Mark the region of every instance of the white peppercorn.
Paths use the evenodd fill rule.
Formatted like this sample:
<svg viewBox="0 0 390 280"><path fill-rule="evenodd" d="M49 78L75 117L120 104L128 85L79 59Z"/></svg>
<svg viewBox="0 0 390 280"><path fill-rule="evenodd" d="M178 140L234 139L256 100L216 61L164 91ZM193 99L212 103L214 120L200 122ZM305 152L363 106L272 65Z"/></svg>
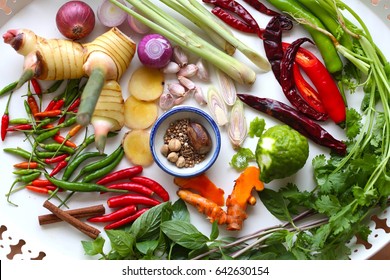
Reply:
<svg viewBox="0 0 390 280"><path fill-rule="evenodd" d="M176 139L177 138L172 138L168 143L168 149L171 151L176 152L180 150L182 145L181 144L180 140Z"/></svg>
<svg viewBox="0 0 390 280"><path fill-rule="evenodd" d="M167 159L171 162L176 163L178 159L178 154L175 152L170 152L167 157Z"/></svg>
<svg viewBox="0 0 390 280"><path fill-rule="evenodd" d="M176 166L179 168L185 167L186 162L184 157L182 156L180 156L176 162Z"/></svg>

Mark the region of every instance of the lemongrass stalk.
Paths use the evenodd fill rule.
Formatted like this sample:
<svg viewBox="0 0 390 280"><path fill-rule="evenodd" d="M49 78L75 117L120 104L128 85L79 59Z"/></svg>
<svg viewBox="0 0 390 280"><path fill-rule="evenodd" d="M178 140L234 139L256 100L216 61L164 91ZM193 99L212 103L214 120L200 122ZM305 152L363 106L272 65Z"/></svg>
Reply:
<svg viewBox="0 0 390 280"><path fill-rule="evenodd" d="M184 6L191 10L191 14L192 13L202 21L207 24L222 37L229 42L234 46L251 61L259 68L264 71L270 71L271 67L268 59L263 56L248 46L242 41L238 39L230 34L226 30L222 29L217 25L213 21L209 16L213 16L205 7L196 0L176 0Z"/></svg>
<svg viewBox="0 0 390 280"><path fill-rule="evenodd" d="M119 7L138 20L152 29L156 32L166 37L188 51L210 62L223 71L233 79L239 83L244 84L253 84L256 79L256 74L251 68L217 48L198 36L188 28L172 17L163 12L163 11L151 3L145 5L146 1L126 0L129 3L135 7L142 15L122 4L116 0L108 0ZM153 10L150 6L153 5Z"/></svg>
<svg viewBox="0 0 390 280"><path fill-rule="evenodd" d="M223 49L227 54L232 55L235 53L236 48L226 40L222 37L212 28L207 24L194 15L187 7L182 5L176 0L159 0L169 7L174 10L178 13L182 15L196 25L207 34L212 41L219 47ZM219 27L224 29L232 35L230 36L234 36L230 29L227 29L224 23L216 17L214 17L214 24L217 24Z"/></svg>

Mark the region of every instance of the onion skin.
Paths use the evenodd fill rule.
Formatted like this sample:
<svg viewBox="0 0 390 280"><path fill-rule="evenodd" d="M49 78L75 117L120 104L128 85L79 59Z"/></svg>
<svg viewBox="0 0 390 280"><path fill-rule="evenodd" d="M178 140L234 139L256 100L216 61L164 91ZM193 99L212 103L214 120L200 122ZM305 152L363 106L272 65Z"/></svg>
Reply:
<svg viewBox="0 0 390 280"><path fill-rule="evenodd" d="M95 24L95 15L93 9L87 4L81 1L69 1L60 7L56 15L56 24L58 29L62 35L69 39L74 40L78 40L83 38L87 36L91 33L94 28Z"/></svg>
<svg viewBox="0 0 390 280"><path fill-rule="evenodd" d="M152 68L156 68L161 69L168 65L171 59L173 53L173 49L168 39L163 36L159 34L148 34L142 38L138 45L137 50L138 56L141 63L146 66Z"/></svg>

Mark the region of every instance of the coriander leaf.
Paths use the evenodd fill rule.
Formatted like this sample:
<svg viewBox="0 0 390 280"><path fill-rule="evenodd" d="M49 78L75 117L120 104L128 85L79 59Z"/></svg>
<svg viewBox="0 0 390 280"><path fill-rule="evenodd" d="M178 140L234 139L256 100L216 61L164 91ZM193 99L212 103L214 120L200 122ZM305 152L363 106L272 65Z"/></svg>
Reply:
<svg viewBox="0 0 390 280"><path fill-rule="evenodd" d="M362 125L361 123L362 117L355 109L351 108L347 110L346 115L346 136L350 139L354 139L359 133Z"/></svg>
<svg viewBox="0 0 390 280"><path fill-rule="evenodd" d="M237 170L242 170L248 167L250 161L255 160L255 155L250 148L243 148L241 147L233 156L230 163L229 163L231 166Z"/></svg>
<svg viewBox="0 0 390 280"><path fill-rule="evenodd" d="M180 220L189 222L190 220L190 215L186 204L182 199L178 199L172 206L172 220Z"/></svg>
<svg viewBox="0 0 390 280"><path fill-rule="evenodd" d="M327 240L328 236L331 234L331 230L332 230L329 224L324 224L326 225L323 225L318 228L317 229L313 235L312 240L312 249L317 250L321 249L324 245Z"/></svg>
<svg viewBox="0 0 390 280"><path fill-rule="evenodd" d="M292 219L287 206L287 202L284 198L282 194L273 190L265 188L260 193L259 191L259 196L262 202L267 209L277 218L283 221L287 221L292 222Z"/></svg>
<svg viewBox="0 0 390 280"><path fill-rule="evenodd" d="M134 254L133 248L134 242L135 241L134 236L127 232L122 230L107 230L106 233L111 242L111 246L121 257L125 257Z"/></svg>
<svg viewBox="0 0 390 280"><path fill-rule="evenodd" d="M354 186L352 189L352 192L358 204L364 206L369 206L376 198L377 200L378 195L374 189L364 189L358 186Z"/></svg>
<svg viewBox="0 0 390 280"><path fill-rule="evenodd" d="M249 129L248 131L248 135L253 138L254 137L260 137L262 134L265 128L265 126L266 124L264 119L263 118L255 117L250 123Z"/></svg>
<svg viewBox="0 0 390 280"><path fill-rule="evenodd" d="M321 213L328 215L334 215L340 210L341 206L336 196L332 195L323 195L315 201L315 205L318 212Z"/></svg>
<svg viewBox="0 0 390 280"><path fill-rule="evenodd" d="M83 248L86 254L90 256L94 256L99 254L104 255L103 250L104 245L105 243L105 239L101 237L99 237L94 240L90 241L81 241Z"/></svg>
<svg viewBox="0 0 390 280"><path fill-rule="evenodd" d="M172 221L166 221L161 224L161 229L164 233L169 238L176 243L188 249L195 250L200 249L210 240L206 236L199 232L195 226L188 222L176 220L175 221L171 220Z"/></svg>

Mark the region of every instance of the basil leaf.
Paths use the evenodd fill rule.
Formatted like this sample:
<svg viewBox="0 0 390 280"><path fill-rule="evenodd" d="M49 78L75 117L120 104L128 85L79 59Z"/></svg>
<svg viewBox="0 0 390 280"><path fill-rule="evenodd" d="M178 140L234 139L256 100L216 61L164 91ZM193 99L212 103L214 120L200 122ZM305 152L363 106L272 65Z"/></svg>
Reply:
<svg viewBox="0 0 390 280"><path fill-rule="evenodd" d="M210 240L212 241L218 238L219 234L218 222L217 224L217 222L213 222L212 226L212 230L210 234Z"/></svg>
<svg viewBox="0 0 390 280"><path fill-rule="evenodd" d="M94 256L100 254L104 255L103 254L103 248L105 243L105 239L101 237L99 237L92 241L81 241L83 248L86 254L90 256Z"/></svg>
<svg viewBox="0 0 390 280"><path fill-rule="evenodd" d="M171 206L170 202L165 202L150 209L140 216L132 225L129 230L129 231L138 241L145 240L158 239L160 230L160 225L163 217L168 218L164 215L171 210Z"/></svg>
<svg viewBox="0 0 390 280"><path fill-rule="evenodd" d="M148 241L138 242L136 243L136 247L141 253L146 255L147 254L154 251L157 247L159 245L159 241L157 240L146 240Z"/></svg>
<svg viewBox="0 0 390 280"><path fill-rule="evenodd" d="M287 202L284 198L282 194L273 190L264 188L259 194L259 196L264 205L275 217L279 219L279 220L292 222L292 219L287 206Z"/></svg>
<svg viewBox="0 0 390 280"><path fill-rule="evenodd" d="M161 229L164 233L166 235L174 242L188 249L196 250L202 248L209 240L207 237L197 230L195 226L187 222L175 220L176 221L167 221L161 224Z"/></svg>
<svg viewBox="0 0 390 280"><path fill-rule="evenodd" d="M106 233L111 242L112 247L120 256L125 257L130 255L134 255L133 246L135 241L133 236L129 233L122 230L107 230Z"/></svg>
<svg viewBox="0 0 390 280"><path fill-rule="evenodd" d="M189 222L190 220L190 215L187 206L183 200L182 199L178 199L172 206L173 213L172 214L172 220L180 220Z"/></svg>

